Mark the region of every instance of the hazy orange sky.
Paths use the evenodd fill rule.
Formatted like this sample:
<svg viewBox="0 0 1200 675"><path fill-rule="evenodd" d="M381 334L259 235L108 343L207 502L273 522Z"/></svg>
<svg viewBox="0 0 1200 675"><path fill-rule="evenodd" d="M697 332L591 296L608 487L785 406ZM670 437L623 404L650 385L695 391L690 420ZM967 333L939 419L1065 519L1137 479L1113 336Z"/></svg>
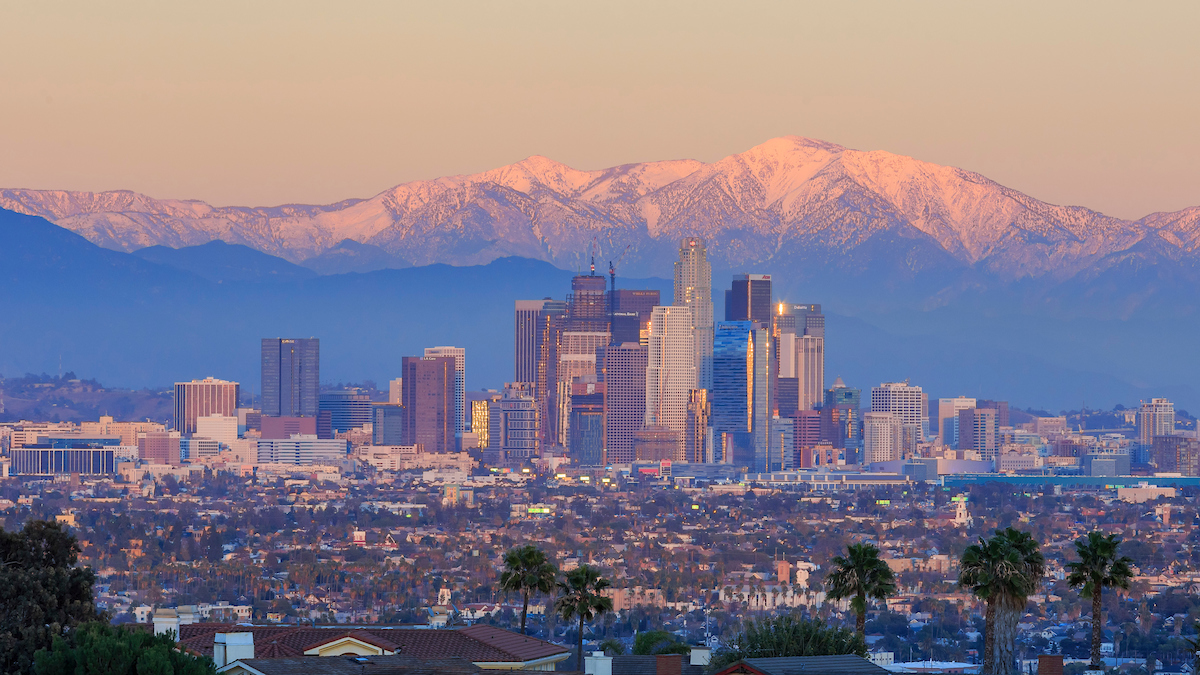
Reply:
<svg viewBox="0 0 1200 675"><path fill-rule="evenodd" d="M1083 205L1130 219L1200 203L1200 3L917 3L656 3L364 2L208 2L124 2L99 3L5 2L0 8L0 187L137 190L157 197L196 198L220 204L318 203L371 195L403 181L484 170L539 153L585 170L629 162L687 157L712 161L781 135L798 134L862 149L881 149L977 171L1048 202Z"/></svg>

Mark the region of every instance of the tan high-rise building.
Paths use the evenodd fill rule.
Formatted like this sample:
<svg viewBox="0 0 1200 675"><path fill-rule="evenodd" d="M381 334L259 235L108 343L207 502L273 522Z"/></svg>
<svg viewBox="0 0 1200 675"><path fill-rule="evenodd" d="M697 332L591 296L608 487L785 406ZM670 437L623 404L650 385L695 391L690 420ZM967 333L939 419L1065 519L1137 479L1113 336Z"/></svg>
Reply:
<svg viewBox="0 0 1200 675"><path fill-rule="evenodd" d="M949 447L958 447L958 425L959 413L964 410L977 408L977 399L959 396L954 398L942 398L938 400L936 429L932 432L937 434L937 445Z"/></svg>
<svg viewBox="0 0 1200 675"><path fill-rule="evenodd" d="M1173 403L1165 398L1155 398L1148 402L1142 403L1137 415L1138 441L1145 446L1152 446L1155 436L1165 436L1172 435L1175 430L1175 415Z"/></svg>
<svg viewBox="0 0 1200 675"><path fill-rule="evenodd" d="M697 369L699 389L712 389L712 365L714 321L712 295L711 266L706 257L705 239L698 237L687 237L680 241L679 260L674 263L674 288L673 305L692 308L694 337L696 355L694 361Z"/></svg>
<svg viewBox="0 0 1200 675"><path fill-rule="evenodd" d="M659 425L670 429L673 433L682 456L688 416L688 404L691 391L697 388L697 374L695 364L694 330L691 308L683 306L659 306L652 313L646 375L645 426Z"/></svg>
<svg viewBox="0 0 1200 675"><path fill-rule="evenodd" d="M240 395L240 383L215 379L210 377L203 380L175 383L174 396L175 413L173 426L174 430L186 435L195 434L197 418L214 414L237 417L238 403Z"/></svg>
<svg viewBox="0 0 1200 675"><path fill-rule="evenodd" d="M868 412L863 414L863 464L867 465L878 462L884 462L904 459L904 425L902 419L893 412Z"/></svg>

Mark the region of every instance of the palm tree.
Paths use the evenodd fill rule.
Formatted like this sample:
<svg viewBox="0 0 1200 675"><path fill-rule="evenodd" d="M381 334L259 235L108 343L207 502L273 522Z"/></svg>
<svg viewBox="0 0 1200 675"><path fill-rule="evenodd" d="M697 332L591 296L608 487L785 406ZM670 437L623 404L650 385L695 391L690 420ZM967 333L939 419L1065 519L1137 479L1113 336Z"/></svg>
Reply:
<svg viewBox="0 0 1200 675"><path fill-rule="evenodd" d="M1196 638L1190 638L1186 637L1182 638L1183 642L1188 645L1192 655L1193 661L1192 673L1200 673L1200 622L1195 622L1193 628L1197 633Z"/></svg>
<svg viewBox="0 0 1200 675"><path fill-rule="evenodd" d="M879 556L879 550L876 546L866 543L850 544L847 550L848 556L836 556L830 561L835 568L826 578L827 597L832 600L851 599L850 607L856 614L856 631L861 637L865 630L865 619L868 599L883 600L896 593L896 586L892 570Z"/></svg>
<svg viewBox="0 0 1200 675"><path fill-rule="evenodd" d="M584 624L605 613L612 611L613 605L611 598L606 597L600 593L611 586L609 581L601 577L598 570L588 565L583 564L567 573L564 580L557 583L561 594L556 602L555 609L566 622L578 617L579 625L577 659L577 666L581 671L583 666L583 646Z"/></svg>
<svg viewBox="0 0 1200 675"><path fill-rule="evenodd" d="M523 607L521 615L521 633L526 635L526 622L531 594L536 593L548 594L554 591L557 574L557 568L547 560L545 553L533 545L509 549L505 556L504 563L505 569L500 578L500 589L506 592L515 592L523 594Z"/></svg>
<svg viewBox="0 0 1200 675"><path fill-rule="evenodd" d="M1105 535L1095 530L1074 542L1080 561L1066 564L1069 573L1066 581L1071 587L1081 587L1081 597L1092 599L1091 670L1103 670L1103 664L1100 653L1100 647L1103 637L1102 596L1104 588L1128 589L1133 574L1130 566L1133 560L1126 556L1119 555L1120 539L1115 534Z"/></svg>
<svg viewBox="0 0 1200 675"><path fill-rule="evenodd" d="M970 588L974 595L987 603L985 618L985 652L981 675L1010 675L1013 671L1014 654L1017 625L1026 605L1028 597L1036 589L1045 573L1045 561L1038 542L1027 533L1009 527L998 531L989 539L970 546L964 551L960 566L959 586Z"/></svg>

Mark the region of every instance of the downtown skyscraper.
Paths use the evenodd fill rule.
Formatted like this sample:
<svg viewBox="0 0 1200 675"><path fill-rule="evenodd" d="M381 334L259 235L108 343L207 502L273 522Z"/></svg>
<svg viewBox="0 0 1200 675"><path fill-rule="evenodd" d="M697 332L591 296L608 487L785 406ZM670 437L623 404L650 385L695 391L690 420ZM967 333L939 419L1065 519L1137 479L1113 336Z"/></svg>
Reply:
<svg viewBox="0 0 1200 675"><path fill-rule="evenodd" d="M455 417L455 434L457 438L461 438L466 429L465 357L465 349L460 347L446 346L439 346L424 349L424 357L450 357L455 359L454 399Z"/></svg>
<svg viewBox="0 0 1200 675"><path fill-rule="evenodd" d="M660 425L674 433L677 449L674 459L682 459L686 440L689 402L692 390L697 389L697 378L692 313L690 308L678 306L662 306L654 308L651 319L646 380L645 411L644 421L646 426Z"/></svg>
<svg viewBox="0 0 1200 675"><path fill-rule="evenodd" d="M698 237L687 237L680 241L679 260L674 263L674 288L673 305L691 307L693 317L696 352L695 362L698 374L698 388L710 390L712 383L713 315L711 266L706 257L705 239Z"/></svg>
<svg viewBox="0 0 1200 675"><path fill-rule="evenodd" d="M261 340L262 415L268 417L316 417L319 409L319 338L298 339L267 338Z"/></svg>
<svg viewBox="0 0 1200 675"><path fill-rule="evenodd" d="M716 323L713 354L713 388L711 392L711 419L714 435L714 452L722 462L746 466L750 472L762 472L781 464L781 457L769 458L769 427L772 415L770 395L771 364L771 339L769 331L753 321L726 321Z"/></svg>

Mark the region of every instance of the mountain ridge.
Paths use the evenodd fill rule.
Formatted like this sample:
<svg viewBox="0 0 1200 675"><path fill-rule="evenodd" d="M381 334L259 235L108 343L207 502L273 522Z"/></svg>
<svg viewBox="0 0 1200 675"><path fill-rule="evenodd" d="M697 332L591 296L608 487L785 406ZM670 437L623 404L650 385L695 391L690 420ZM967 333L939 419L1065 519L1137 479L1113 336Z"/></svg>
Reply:
<svg viewBox="0 0 1200 675"><path fill-rule="evenodd" d="M197 200L157 200L128 190L100 193L0 189L0 208L42 216L107 248L126 251L157 245L179 248L219 240L242 245L300 264L328 253L347 240L383 251L368 263L401 267L433 264L476 265L510 255L545 261L564 269L581 266L596 251L606 260L624 254L623 266L634 275L660 274L672 262L679 237L699 235L709 239L710 257L718 269L795 268L815 259L852 275L875 275L877 267L892 269L880 282L900 282L905 268L913 275L971 270L1000 285L1032 277L1054 283L1102 272L1108 257L1132 251L1140 242L1154 241L1139 254L1181 262L1200 256L1200 207L1151 214L1137 221L1118 219L1081 206L1051 205L976 173L878 150L862 151L823 141L787 135L711 163L687 159L625 164L598 170L581 170L539 155L487 171L404 183L365 199L350 199L327 205L292 204L272 207L215 207ZM314 269L352 270L356 258L340 255L338 264L316 264Z"/></svg>

